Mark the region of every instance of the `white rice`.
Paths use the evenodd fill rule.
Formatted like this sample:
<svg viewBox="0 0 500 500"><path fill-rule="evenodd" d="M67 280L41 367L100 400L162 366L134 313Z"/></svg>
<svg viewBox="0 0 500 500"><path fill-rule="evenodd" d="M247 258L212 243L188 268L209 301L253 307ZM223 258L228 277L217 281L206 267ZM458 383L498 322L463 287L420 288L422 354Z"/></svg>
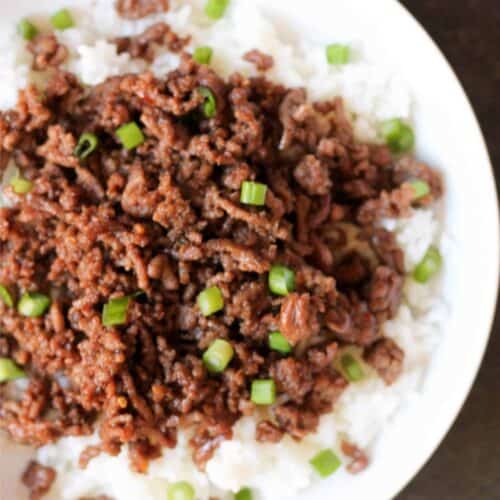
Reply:
<svg viewBox="0 0 500 500"><path fill-rule="evenodd" d="M129 469L126 449L119 457L99 456L82 472L77 465L79 455L88 445L99 442L97 437L64 439L37 452L37 460L58 470L57 480L48 500L73 500L84 496L107 495L118 500L163 500L168 482L186 480L196 488L197 499L205 500L212 496L223 498L245 486L252 488L256 497L275 500L288 497L309 486L315 478L308 460L324 447L332 447L340 454L339 443L344 436L370 452L377 437L390 422L396 412L415 398L448 312L441 298L441 283L438 276L428 285L420 285L408 279L405 288L405 301L396 317L385 326L386 334L396 340L406 353L404 373L394 386L388 387L367 368L369 375L364 381L350 386L338 403L334 413L323 417L318 432L298 443L287 437L278 445L260 444L254 440L255 419L245 417L236 425L233 439L222 444L208 464L205 473L199 472L192 462L187 436L181 434L176 450L167 450L162 458L152 463L147 476L135 474ZM248 50L258 48L274 56L277 63L268 76L286 85L306 87L312 99L324 99L339 95L344 97L352 116L356 134L360 140L378 142L377 123L395 116L411 120L411 97L406 85L374 63L376 56L359 40L344 40L354 48L354 61L345 67L335 69L326 63L323 46L306 39L293 43L287 42L253 1L233 0L226 16L218 23L208 23L202 11L203 1L172 1L171 12L135 22L125 21L116 16L112 0L80 0L74 4L84 6L74 11L78 26L58 35L70 49L72 56L67 66L87 84L96 84L113 75L147 69L143 61L132 60L128 54L117 55L115 46L105 41L111 37L138 33L157 20L166 20L180 33L193 35L192 46L209 45L214 49L213 67L224 76L236 71L251 75L255 68L240 57ZM447 246L442 233L439 207L417 211L410 219L384 222L386 226L397 233L398 242L406 252L406 268L411 271L431 244L438 246L446 258ZM6 28L0 36L0 109L15 105L18 90L37 77L30 70L31 59L21 42ZM161 52L150 68L161 76L178 65L178 56ZM375 455L373 461L384 459Z"/></svg>

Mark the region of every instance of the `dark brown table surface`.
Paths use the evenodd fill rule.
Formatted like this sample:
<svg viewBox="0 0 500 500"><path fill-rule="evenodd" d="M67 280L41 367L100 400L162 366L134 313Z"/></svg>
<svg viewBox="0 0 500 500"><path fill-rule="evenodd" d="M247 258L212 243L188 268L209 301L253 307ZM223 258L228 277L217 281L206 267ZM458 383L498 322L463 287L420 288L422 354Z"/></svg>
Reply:
<svg viewBox="0 0 500 500"><path fill-rule="evenodd" d="M397 500L500 500L500 308L497 308L497 314L488 351L472 393L453 428L431 460ZM400 0L423 25L445 53L461 80L477 113L489 146L498 188L500 184L500 0Z"/></svg>

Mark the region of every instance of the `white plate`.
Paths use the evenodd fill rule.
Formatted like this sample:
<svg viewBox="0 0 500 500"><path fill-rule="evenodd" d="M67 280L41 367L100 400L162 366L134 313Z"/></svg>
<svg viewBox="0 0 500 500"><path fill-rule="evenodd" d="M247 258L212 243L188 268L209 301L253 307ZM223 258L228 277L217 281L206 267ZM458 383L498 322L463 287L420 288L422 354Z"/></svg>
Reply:
<svg viewBox="0 0 500 500"><path fill-rule="evenodd" d="M321 482L300 496L301 500L340 498L352 500L387 500L395 496L426 462L441 441L457 415L472 385L487 343L495 306L499 272L499 230L497 198L489 158L479 126L469 103L457 79L439 50L422 28L396 0L313 0L258 0L283 28L295 35L306 32L323 44L336 39L340 32L353 39L361 39L377 48L385 64L397 68L399 75L408 82L415 99L415 115L419 156L444 170L447 184L447 206L446 225L454 240L454 258L445 277L446 295L451 314L442 342L432 362L421 397L411 410L400 415L379 439L373 464L362 476L337 479L334 490L328 480ZM0 451L0 500L22 499L18 484L22 454L16 448L5 445ZM0 21L11 23L24 14L74 3L60 0L18 0L0 2Z"/></svg>

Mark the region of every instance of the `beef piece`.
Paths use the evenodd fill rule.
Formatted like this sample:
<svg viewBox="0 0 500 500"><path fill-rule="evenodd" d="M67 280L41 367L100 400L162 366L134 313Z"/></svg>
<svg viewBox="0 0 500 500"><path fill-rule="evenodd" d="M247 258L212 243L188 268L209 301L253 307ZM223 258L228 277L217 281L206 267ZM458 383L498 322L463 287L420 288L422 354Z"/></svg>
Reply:
<svg viewBox="0 0 500 500"><path fill-rule="evenodd" d="M149 278L160 280L166 290L177 290L179 287L179 280L173 265L166 255L161 254L156 256L149 262L147 270Z"/></svg>
<svg viewBox="0 0 500 500"><path fill-rule="evenodd" d="M259 71L266 71L270 69L274 66L274 59L273 57L262 52L256 49L254 49L244 54L243 58L244 60L253 64L254 64Z"/></svg>
<svg viewBox="0 0 500 500"><path fill-rule="evenodd" d="M355 445L345 440L343 440L341 444L341 449L343 453L351 459L350 463L346 467L347 471L352 474L357 474L361 472L367 468L369 464L369 459L366 453Z"/></svg>
<svg viewBox="0 0 500 500"><path fill-rule="evenodd" d="M129 175L121 199L121 206L125 212L136 217L151 217L159 204L161 197L157 190L150 190L144 170L141 165L137 164L130 167Z"/></svg>
<svg viewBox="0 0 500 500"><path fill-rule="evenodd" d="M67 132L59 125L55 125L48 128L48 138L46 143L45 143L37 149L37 154L45 158L52 163L66 167L71 167L75 168L79 166L79 160L73 155L76 145L76 140L72 134Z"/></svg>
<svg viewBox="0 0 500 500"><path fill-rule="evenodd" d="M369 236L371 245L379 258L383 264L395 270L399 274L405 274L404 257L404 253L397 243L395 236L393 233L381 228L376 227L370 230L368 236Z"/></svg>
<svg viewBox="0 0 500 500"><path fill-rule="evenodd" d="M319 195L319 196L328 194L331 188L332 184L327 167L313 155L307 155L294 170L294 176L299 185L310 195Z"/></svg>
<svg viewBox="0 0 500 500"><path fill-rule="evenodd" d="M391 338L383 338L377 342L365 352L364 357L367 363L374 367L380 376L385 382L388 385L392 385L398 378L402 372L403 369L404 353Z"/></svg>
<svg viewBox="0 0 500 500"><path fill-rule="evenodd" d="M49 490L56 477L56 471L52 468L41 465L35 461L31 461L28 465L22 477L23 483L27 486L30 491L30 499L37 500L44 496Z"/></svg>
<svg viewBox="0 0 500 500"><path fill-rule="evenodd" d="M280 331L286 337L289 342L293 345L318 333L320 328L320 324L318 318L318 311L311 298L311 295L307 293L303 294L291 293L285 299L281 307L280 322Z"/></svg>
<svg viewBox="0 0 500 500"><path fill-rule="evenodd" d="M87 446L81 453L79 459L78 464L81 469L86 469L90 461L99 456L102 452L101 446Z"/></svg>
<svg viewBox="0 0 500 500"><path fill-rule="evenodd" d="M243 245L237 244L230 240L220 239L207 242L206 247L210 255L219 255L223 264L226 269L238 269L242 271L251 272L262 274L269 271L271 266L270 262L260 256L253 251Z"/></svg>
<svg viewBox="0 0 500 500"><path fill-rule="evenodd" d="M117 53L128 52L134 58L142 58L149 62L154 60L156 52L156 47L163 46L174 52L181 52L190 41L190 37L181 37L174 32L169 25L163 22L159 22L146 29L143 33L135 36L117 38L114 41L117 46Z"/></svg>
<svg viewBox="0 0 500 500"><path fill-rule="evenodd" d="M380 325L374 313L369 308L367 303L359 298L353 291L347 296L339 293L337 303L326 313L325 322L327 328L334 332L337 338L345 342L365 346L370 345L380 337Z"/></svg>
<svg viewBox="0 0 500 500"><path fill-rule="evenodd" d="M333 273L339 287L354 287L365 281L370 276L370 270L367 263L358 253L354 252L345 257L334 269Z"/></svg>
<svg viewBox="0 0 500 500"><path fill-rule="evenodd" d="M162 12L167 12L169 8L169 0L116 0L116 8L120 16L129 19L140 19L149 15Z"/></svg>
<svg viewBox="0 0 500 500"><path fill-rule="evenodd" d="M293 402L300 404L304 401L305 396L313 389L313 378L311 370L306 363L290 358L278 361L271 369L271 374L277 385L278 392L286 393Z"/></svg>
<svg viewBox="0 0 500 500"><path fill-rule="evenodd" d="M402 186L388 193L383 191L377 199L370 199L363 204L360 208L357 217L358 221L362 224L369 224L385 218L395 218L407 216L411 213L411 208L414 196L414 191L411 185L407 184L403 184ZM371 197L374 193L370 191L362 197Z"/></svg>
<svg viewBox="0 0 500 500"><path fill-rule="evenodd" d="M395 185L400 185L407 181L418 179L427 182L431 189L431 193L425 197L418 200L417 204L424 206L441 197L444 189L442 176L438 172L427 165L427 164L420 162L414 158L409 156L404 156L395 164L393 175L393 181Z"/></svg>
<svg viewBox="0 0 500 500"><path fill-rule="evenodd" d="M319 423L319 418L317 413L306 408L291 404L283 404L273 409L273 413L280 428L296 439L301 439L306 435L312 432L315 432Z"/></svg>
<svg viewBox="0 0 500 500"><path fill-rule="evenodd" d="M161 178L158 193L164 197L164 201L160 202L156 207L153 214L153 220L166 228L172 228L178 232L186 230L194 224L196 217L188 201L183 197L182 193L178 187L174 185L170 175L166 174Z"/></svg>
<svg viewBox="0 0 500 500"><path fill-rule="evenodd" d="M32 66L35 71L43 71L50 68L54 68L62 64L67 60L69 53L67 48L58 41L55 35L51 34L40 34L28 43L27 47L34 57Z"/></svg>
<svg viewBox="0 0 500 500"><path fill-rule="evenodd" d="M366 292L369 307L371 311L377 314L383 314L388 318L392 318L396 313L402 300L403 290L403 277L399 275L394 271L388 267L380 266L375 271L371 278L371 282L368 284Z"/></svg>
<svg viewBox="0 0 500 500"><path fill-rule="evenodd" d="M278 427L269 421L266 420L258 423L256 430L256 441L263 443L276 443L280 442L284 435L283 431Z"/></svg>

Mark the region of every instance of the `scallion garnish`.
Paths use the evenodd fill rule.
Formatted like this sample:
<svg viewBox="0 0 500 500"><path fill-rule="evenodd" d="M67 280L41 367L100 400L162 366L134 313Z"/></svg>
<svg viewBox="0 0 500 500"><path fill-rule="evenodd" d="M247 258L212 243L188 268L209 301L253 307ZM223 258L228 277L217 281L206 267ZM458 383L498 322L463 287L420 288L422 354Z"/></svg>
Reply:
<svg viewBox="0 0 500 500"><path fill-rule="evenodd" d="M284 266L280 265L273 265L269 273L268 281L269 287L272 292L277 295L285 296L294 291L295 289L295 275L294 271Z"/></svg>
<svg viewBox="0 0 500 500"><path fill-rule="evenodd" d="M413 275L414 280L420 283L424 284L428 282L440 269L442 265L442 257L439 251L435 246L431 246L427 251L423 258L414 270Z"/></svg>
<svg viewBox="0 0 500 500"><path fill-rule="evenodd" d="M276 386L274 380L270 379L264 380L253 380L251 387L251 401L258 405L270 405L274 403L276 399Z"/></svg>
<svg viewBox="0 0 500 500"><path fill-rule="evenodd" d="M0 301L1 299L3 303L9 307L14 307L14 301L10 293L6 287L2 285L0 285Z"/></svg>
<svg viewBox="0 0 500 500"><path fill-rule="evenodd" d="M203 316L209 316L223 309L224 307L224 299L221 290L216 286L203 290L198 296L197 303L199 308Z"/></svg>
<svg viewBox="0 0 500 500"><path fill-rule="evenodd" d="M411 127L398 118L395 118L384 122L381 127L382 134L389 148L395 153L402 153L407 152L413 149L415 141L414 133Z"/></svg>
<svg viewBox="0 0 500 500"><path fill-rule="evenodd" d="M345 354L341 356L340 362L343 372L347 379L351 382L358 382L364 378L364 373L360 363L350 354Z"/></svg>
<svg viewBox="0 0 500 500"><path fill-rule="evenodd" d="M291 346L287 339L278 331L269 334L269 347L274 350L283 354L289 354L292 350Z"/></svg>
<svg viewBox="0 0 500 500"><path fill-rule="evenodd" d="M26 376L25 372L14 363L14 361L8 358L0 358L0 383L3 383L22 378Z"/></svg>
<svg viewBox="0 0 500 500"><path fill-rule="evenodd" d="M167 492L167 500L195 500L195 491L191 484L185 481L179 481L181 482L174 483L169 486Z"/></svg>
<svg viewBox="0 0 500 500"><path fill-rule="evenodd" d="M333 451L329 449L325 449L319 453L310 460L310 463L321 478L325 478L328 477L334 473L341 467L342 463L341 461Z"/></svg>
<svg viewBox="0 0 500 500"><path fill-rule="evenodd" d="M207 0L205 7L205 11L206 15L212 19L217 20L221 18L224 14L229 4L229 0Z"/></svg>
<svg viewBox="0 0 500 500"><path fill-rule="evenodd" d="M326 47L326 54L327 60L330 65L343 65L349 63L350 53L350 47L346 45L338 44L331 44Z"/></svg>
<svg viewBox="0 0 500 500"><path fill-rule="evenodd" d="M250 181L244 181L241 187L240 202L243 204L257 206L264 206L266 201L267 185L259 183Z"/></svg>
<svg viewBox="0 0 500 500"><path fill-rule="evenodd" d="M78 143L74 151L74 155L81 160L83 160L89 156L93 152L97 149L99 143L99 139L96 135L92 133L86 132L81 135L79 139Z"/></svg>
<svg viewBox="0 0 500 500"><path fill-rule="evenodd" d="M216 100L214 95L212 91L207 87L199 87L198 91L205 99L203 106L203 110L204 114L207 118L211 118L215 116L217 111Z"/></svg>
<svg viewBox="0 0 500 500"><path fill-rule="evenodd" d="M244 488L234 495L234 500L252 500L253 496L251 490L248 488Z"/></svg>
<svg viewBox="0 0 500 500"><path fill-rule="evenodd" d="M420 199L430 194L431 190L429 184L425 181L418 179L409 182L410 186L411 185L414 190L414 199L415 201Z"/></svg>
<svg viewBox="0 0 500 500"><path fill-rule="evenodd" d="M206 65L210 64L212 57L213 53L213 49L210 47L206 46L202 46L195 49L192 56L195 61L200 64L206 64Z"/></svg>
<svg viewBox="0 0 500 500"><path fill-rule="evenodd" d="M35 292L25 292L22 296L18 304L18 311L21 315L32 318L40 317L47 311L51 304L51 300L48 296L41 293Z"/></svg>
<svg viewBox="0 0 500 500"><path fill-rule="evenodd" d="M134 149L144 143L145 139L144 135L142 131L136 122L131 122L124 125L117 129L116 134L124 147L128 150Z"/></svg>
<svg viewBox="0 0 500 500"><path fill-rule="evenodd" d="M10 180L10 185L15 193L18 194L25 194L29 193L32 189L34 184L30 181L20 176L16 176Z"/></svg>
<svg viewBox="0 0 500 500"><path fill-rule="evenodd" d="M123 296L125 297L116 298L112 299L107 303L103 306L102 317L102 324L107 327L117 326L120 325L124 325L127 321L128 308L130 303L131 297L129 296Z"/></svg>
<svg viewBox="0 0 500 500"><path fill-rule="evenodd" d="M205 352L203 356L203 361L207 369L211 373L222 373L226 368L234 356L234 351L232 346L228 341L221 339L216 339Z"/></svg>
<svg viewBox="0 0 500 500"><path fill-rule="evenodd" d="M24 39L28 41L32 40L38 33L38 29L29 21L27 19L23 19L18 23L17 30L19 35Z"/></svg>
<svg viewBox="0 0 500 500"><path fill-rule="evenodd" d="M74 21L72 16L68 9L62 9L51 16L50 21L54 28L58 30L65 30L70 28L74 26Z"/></svg>

